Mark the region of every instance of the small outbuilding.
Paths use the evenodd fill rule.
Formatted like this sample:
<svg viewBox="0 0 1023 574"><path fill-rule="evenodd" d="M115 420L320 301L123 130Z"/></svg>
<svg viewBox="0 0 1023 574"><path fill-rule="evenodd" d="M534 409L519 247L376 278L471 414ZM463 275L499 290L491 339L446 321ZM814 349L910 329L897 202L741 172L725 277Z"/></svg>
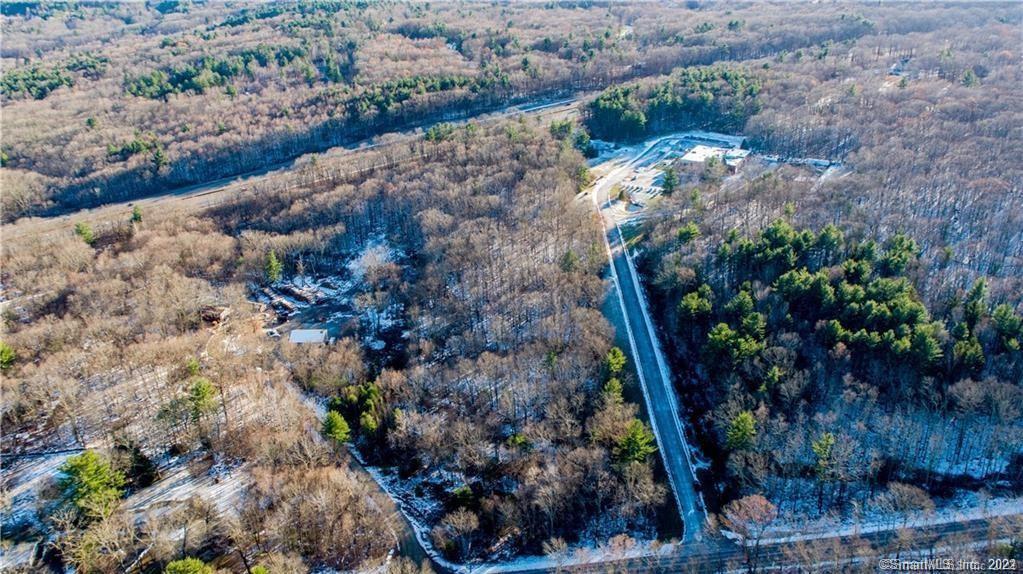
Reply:
<svg viewBox="0 0 1023 574"><path fill-rule="evenodd" d="M295 344L325 344L327 340L328 334L327 330L323 329L294 329L289 334L289 342Z"/></svg>
<svg viewBox="0 0 1023 574"><path fill-rule="evenodd" d="M724 155L724 162L731 172L736 172L743 162L750 154L750 150L738 149L730 149Z"/></svg>

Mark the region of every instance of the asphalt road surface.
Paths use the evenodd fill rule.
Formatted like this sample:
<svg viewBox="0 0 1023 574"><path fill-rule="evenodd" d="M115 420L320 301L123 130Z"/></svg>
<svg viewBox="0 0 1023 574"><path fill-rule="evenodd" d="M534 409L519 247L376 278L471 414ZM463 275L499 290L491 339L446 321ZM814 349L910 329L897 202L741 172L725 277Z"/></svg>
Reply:
<svg viewBox="0 0 1023 574"><path fill-rule="evenodd" d="M706 516L696 486L689 448L679 416L678 401L639 282L635 268L627 252L622 234L616 223L602 214L613 276L625 320L634 364L640 380L651 424L658 443L659 450L683 524L683 543L702 540ZM628 163L612 171L596 184L592 196L598 207L607 206L609 190L619 181L631 172L632 167L666 138L662 138L649 145Z"/></svg>
<svg viewBox="0 0 1023 574"><path fill-rule="evenodd" d="M790 543L762 545L758 550L723 541L688 546L677 554L609 560L594 564L564 567L560 571L578 573L646 572L659 573L677 572L694 573L747 572L748 560L755 559L757 572L878 572L881 558L897 556L904 559L935 558L958 558L962 551L948 547L952 540L969 544L980 556L984 556L986 542L993 540L1003 540L1015 530L1017 537L1021 516L1011 516L1001 522L984 519L912 528L905 530L886 530L851 536L823 536L817 539L817 551ZM513 572L517 574L528 574L542 570L521 569Z"/></svg>

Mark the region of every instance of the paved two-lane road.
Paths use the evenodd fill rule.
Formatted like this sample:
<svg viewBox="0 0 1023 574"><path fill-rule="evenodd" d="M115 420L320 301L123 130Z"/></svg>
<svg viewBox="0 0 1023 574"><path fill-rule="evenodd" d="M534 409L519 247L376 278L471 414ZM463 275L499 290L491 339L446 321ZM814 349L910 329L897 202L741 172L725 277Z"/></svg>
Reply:
<svg viewBox="0 0 1023 574"><path fill-rule="evenodd" d="M1023 523L1023 517L1014 515L1000 518L991 518L901 529L889 529L852 535L822 535L814 538L816 542L803 548L790 543L767 542L760 547L757 560L759 572L873 572L878 570L879 559L897 557L912 560L927 558L950 558L962 554L964 548L972 549L983 556L994 540L1006 545L1014 532L1018 532ZM620 572L635 573L705 572L746 572L747 551L738 544L709 540L702 544L689 544L678 552L595 561L584 564L567 564L556 569L531 567L494 569L488 571L508 574L536 574L555 571L578 573L606 574ZM986 561L980 560L982 570Z"/></svg>
<svg viewBox="0 0 1023 574"><path fill-rule="evenodd" d="M647 409L674 497L684 526L683 543L702 539L706 516L697 490L689 448L679 416L678 402L669 371L666 364L633 263L625 247L624 239L617 223L601 209L609 206L609 190L632 170L634 165L666 139L662 138L645 147L635 158L601 178L593 189L592 197L600 212L606 234L612 274L624 318L633 360L642 386Z"/></svg>

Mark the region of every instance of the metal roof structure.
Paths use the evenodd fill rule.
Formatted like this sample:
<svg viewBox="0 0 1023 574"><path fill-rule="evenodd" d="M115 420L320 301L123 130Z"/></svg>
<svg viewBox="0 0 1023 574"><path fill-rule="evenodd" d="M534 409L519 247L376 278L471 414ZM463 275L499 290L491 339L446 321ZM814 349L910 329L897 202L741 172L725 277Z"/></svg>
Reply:
<svg viewBox="0 0 1023 574"><path fill-rule="evenodd" d="M697 163L702 163L713 157L721 160L728 150L724 148L701 145L696 145L685 153L682 157L681 160Z"/></svg>
<svg viewBox="0 0 1023 574"><path fill-rule="evenodd" d="M326 342L328 333L326 329L294 329L289 334L289 342L295 344L322 344Z"/></svg>

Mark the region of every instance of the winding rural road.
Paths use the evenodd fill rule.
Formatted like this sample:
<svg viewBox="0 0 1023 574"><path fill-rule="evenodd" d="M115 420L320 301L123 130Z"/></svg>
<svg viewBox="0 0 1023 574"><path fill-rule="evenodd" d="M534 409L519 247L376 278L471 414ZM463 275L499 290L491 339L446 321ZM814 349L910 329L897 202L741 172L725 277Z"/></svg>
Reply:
<svg viewBox="0 0 1023 574"><path fill-rule="evenodd" d="M706 516L702 500L696 488L697 483L690 450L679 414L679 405L673 385L635 268L618 224L605 210L610 208L610 189L632 171L636 164L670 137L653 140L632 159L601 178L594 186L591 196L603 222L612 274L624 318L634 364L639 378L651 424L684 528L682 542L692 542L702 540Z"/></svg>

